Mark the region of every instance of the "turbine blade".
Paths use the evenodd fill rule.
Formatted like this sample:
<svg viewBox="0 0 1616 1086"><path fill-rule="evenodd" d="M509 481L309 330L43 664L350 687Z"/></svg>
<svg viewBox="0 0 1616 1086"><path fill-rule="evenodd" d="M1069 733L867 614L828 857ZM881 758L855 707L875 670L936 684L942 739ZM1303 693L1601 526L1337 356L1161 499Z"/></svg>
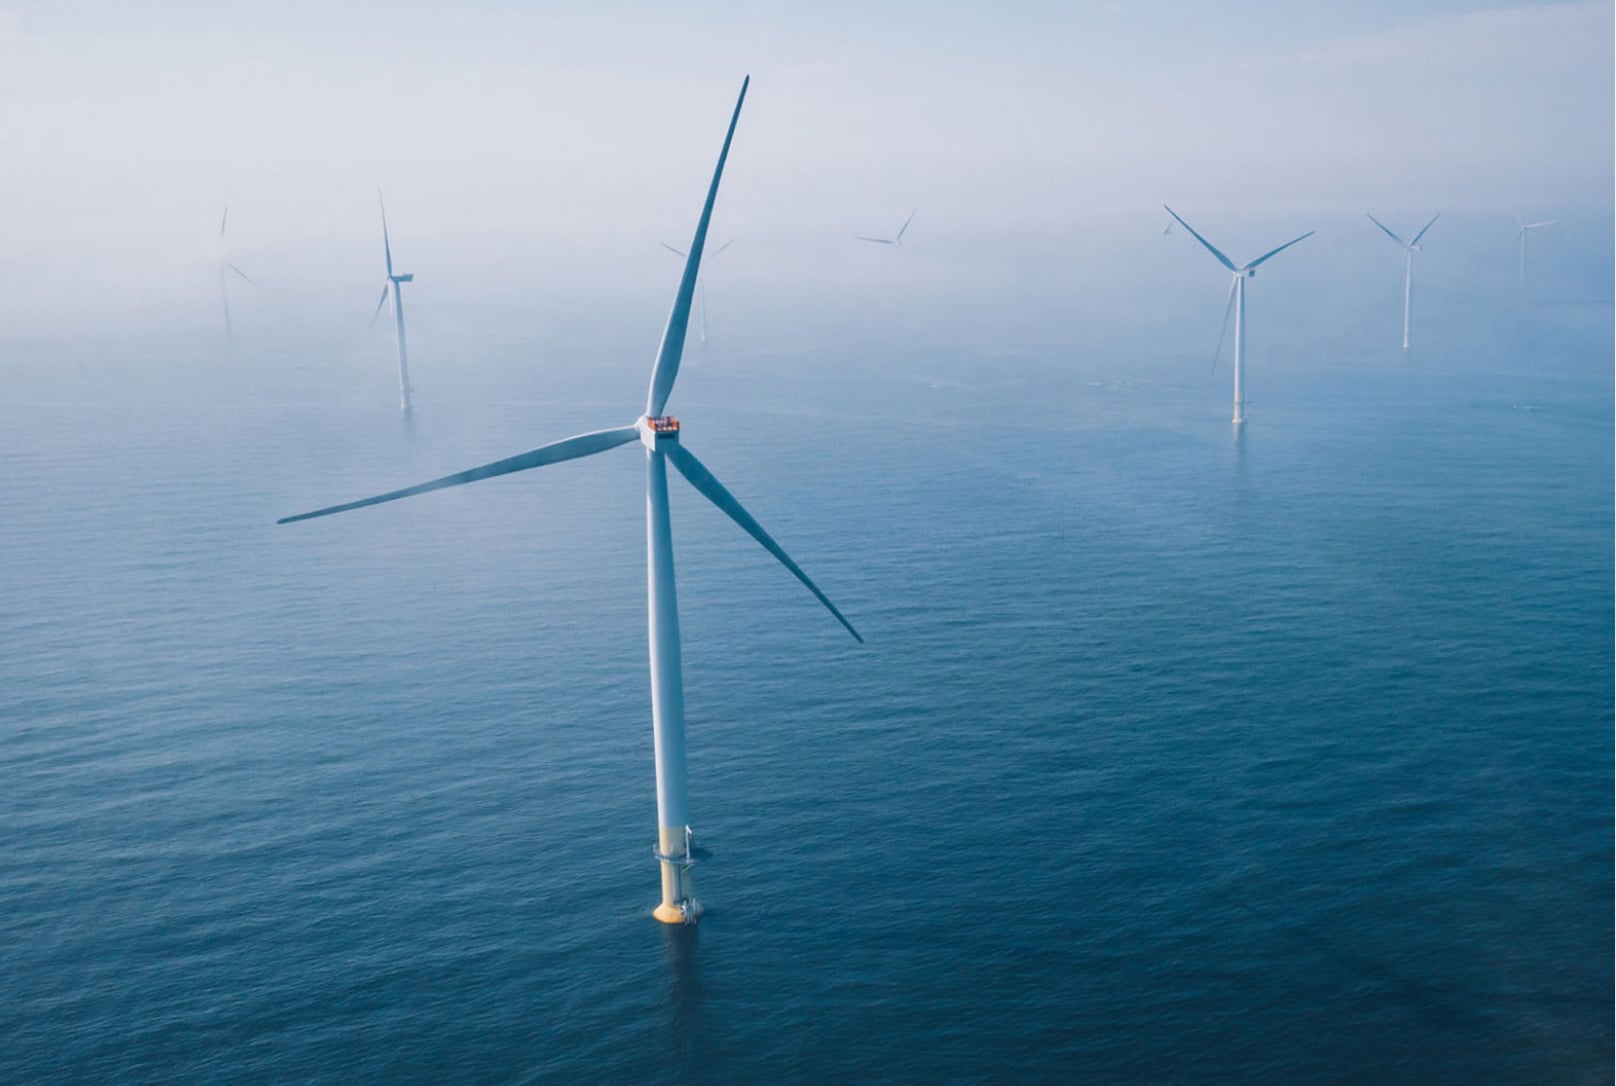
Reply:
<svg viewBox="0 0 1616 1086"><path fill-rule="evenodd" d="M232 271L242 279L252 285L256 285L256 283L240 269L227 259L224 263L227 268Z"/></svg>
<svg viewBox="0 0 1616 1086"><path fill-rule="evenodd" d="M646 414L653 417L661 415L676 378L684 345L694 291L706 238L724 167L749 83L749 75L743 82L722 147L694 237L690 246L686 264L653 369L648 395Z"/></svg>
<svg viewBox="0 0 1616 1086"><path fill-rule="evenodd" d="M220 233L221 239L225 234L228 217L228 206L226 205L223 210L223 213L221 218Z"/></svg>
<svg viewBox="0 0 1616 1086"><path fill-rule="evenodd" d="M595 454L637 440L639 431L633 426L576 435L521 454L417 485L371 497L280 519L276 523L285 524L335 514L433 491Z"/></svg>
<svg viewBox="0 0 1616 1086"><path fill-rule="evenodd" d="M863 643L863 638L828 598L730 493L688 449L679 444L673 444L666 454L678 470L696 489L733 520L775 557L820 601L857 641Z"/></svg>
<svg viewBox="0 0 1616 1086"><path fill-rule="evenodd" d="M1413 237L1411 245L1418 245L1420 241L1428 230L1440 217L1440 211Z"/></svg>
<svg viewBox="0 0 1616 1086"><path fill-rule="evenodd" d="M378 303L374 311L370 325L372 330L386 302L391 282L385 280Z"/></svg>
<svg viewBox="0 0 1616 1086"><path fill-rule="evenodd" d="M862 240L874 243L890 245L895 244L892 239L879 238L863 236L855 236L855 240Z"/></svg>
<svg viewBox="0 0 1616 1086"><path fill-rule="evenodd" d="M387 274L390 279L393 274L393 268L384 202L381 190L378 186L378 202L380 207L384 233L384 250Z"/></svg>
<svg viewBox="0 0 1616 1086"><path fill-rule="evenodd" d="M918 211L918 204L912 211L910 216L905 221L905 222L898 232L895 239L896 242L901 242L903 236Z"/></svg>
<svg viewBox="0 0 1616 1086"><path fill-rule="evenodd" d="M1556 224L1558 220L1548 220L1529 224L1525 224L1525 229L1532 229Z"/></svg>
<svg viewBox="0 0 1616 1086"><path fill-rule="evenodd" d="M1272 250L1246 265L1243 270L1254 269L1261 264L1286 249L1313 235L1317 231L1310 231Z"/></svg>
<svg viewBox="0 0 1616 1086"><path fill-rule="evenodd" d="M1223 265L1232 272L1238 270L1229 259L1219 250L1197 232L1171 208L1164 204L1164 207L1174 219L1188 231Z"/></svg>
<svg viewBox="0 0 1616 1086"><path fill-rule="evenodd" d="M732 245L736 239L733 237L731 238L709 254L708 259L714 258L720 254Z"/></svg>
<svg viewBox="0 0 1616 1086"><path fill-rule="evenodd" d="M1238 279L1232 280L1222 324L1216 346L1210 372L1215 373L1221 353L1221 346L1227 333L1228 325L1232 315L1238 283Z"/></svg>
<svg viewBox="0 0 1616 1086"><path fill-rule="evenodd" d="M687 253L663 242L659 242L658 244L665 249L683 259L687 257Z"/></svg>
<svg viewBox="0 0 1616 1086"><path fill-rule="evenodd" d="M1366 216L1389 237L1400 245L1405 247L1414 243L1406 242L1372 215L1366 212Z"/></svg>
<svg viewBox="0 0 1616 1086"><path fill-rule="evenodd" d="M220 287L222 309L227 341L233 341L233 328L229 303L227 280L225 273L225 262L221 259L218 271L219 289Z"/></svg>

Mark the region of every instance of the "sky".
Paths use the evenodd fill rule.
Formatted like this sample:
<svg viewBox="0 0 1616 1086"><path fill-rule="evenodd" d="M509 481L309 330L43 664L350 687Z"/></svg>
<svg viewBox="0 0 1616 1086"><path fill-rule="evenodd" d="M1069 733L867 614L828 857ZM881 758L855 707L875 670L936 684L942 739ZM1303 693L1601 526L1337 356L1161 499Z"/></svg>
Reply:
<svg viewBox="0 0 1616 1086"><path fill-rule="evenodd" d="M92 289L107 309L177 311L214 280L220 210L231 205L231 259L315 294L377 279L375 188L385 186L400 259L453 270L459 283L490 292L610 284L665 272L657 240L684 247L741 77L754 79L713 229L776 248L804 284L838 272L830 251L856 233L890 233L919 204L915 232L969 246L1014 246L1129 223L1157 223L1165 201L1194 220L1271 221L1249 244L1293 235L1307 213L1378 211L1423 221L1427 210L1540 218L1610 210L1613 186L1613 17L1610 3L1518 4L1430 0L1311 6L1284 2L966 5L826 3L685 4L363 3L0 1L0 322L22 328L62 321Z"/></svg>

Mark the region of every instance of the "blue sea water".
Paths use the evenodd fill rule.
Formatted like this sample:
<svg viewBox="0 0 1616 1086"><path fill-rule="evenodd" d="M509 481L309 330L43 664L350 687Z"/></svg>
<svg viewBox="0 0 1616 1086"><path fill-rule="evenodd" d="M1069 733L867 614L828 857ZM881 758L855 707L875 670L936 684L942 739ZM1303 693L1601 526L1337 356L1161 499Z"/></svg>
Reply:
<svg viewBox="0 0 1616 1086"><path fill-rule="evenodd" d="M0 1079L110 1082L1610 1082L1612 1041L1612 396L1610 307L1536 302L1485 311L1437 306L1414 353L1347 348L1358 326L1254 325L1250 425L1231 433L1226 369L1145 346L800 354L695 350L674 399L688 441L868 637L859 647L770 558L681 482L673 490L696 833L714 855L695 870L707 914L695 930L655 924L654 807L645 651L643 460L637 448L319 522L276 528L275 517L401 485L634 417L645 373L636 361L595 380L583 350L544 372L452 391L420 336L417 416L406 425L391 408L386 367L311 374L271 347L224 376L200 370L134 398L97 363L0 406Z"/></svg>

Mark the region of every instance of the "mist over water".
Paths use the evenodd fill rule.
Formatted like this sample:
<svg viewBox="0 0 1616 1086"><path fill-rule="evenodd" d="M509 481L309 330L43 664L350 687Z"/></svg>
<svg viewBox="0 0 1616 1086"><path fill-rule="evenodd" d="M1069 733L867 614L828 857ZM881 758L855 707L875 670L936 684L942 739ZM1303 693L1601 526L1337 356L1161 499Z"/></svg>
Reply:
<svg viewBox="0 0 1616 1086"><path fill-rule="evenodd" d="M1612 308L1608 216L1536 238L1529 286L1517 288L1510 222L1444 217L1415 264L1414 351L1402 355L1400 254L1367 223L1321 215L1248 222L1177 209L1239 260L1322 222L1334 228L1266 265L1251 290L1247 428L1230 433L1229 354L1209 373L1228 278L1190 239L1123 222L1079 260L1061 238L998 249L918 219L903 252L828 252L847 272L807 291L741 242L709 270L710 342L692 342L672 401L688 443L866 634L859 647L771 559L682 483L672 484L696 832L714 856L695 869L707 916L689 932L655 924L654 805L646 664L643 463L636 448L309 524L276 528L276 517L421 480L637 416L676 269L647 240L639 278L562 301L500 295L468 314L438 269L409 296L417 413L399 418L390 337L364 334L365 284L351 309L243 294L228 351L204 280L191 323L163 320L127 336L104 324L6 342L0 441L0 1069L9 1081L1099 1081L1609 1081L1612 976Z"/></svg>

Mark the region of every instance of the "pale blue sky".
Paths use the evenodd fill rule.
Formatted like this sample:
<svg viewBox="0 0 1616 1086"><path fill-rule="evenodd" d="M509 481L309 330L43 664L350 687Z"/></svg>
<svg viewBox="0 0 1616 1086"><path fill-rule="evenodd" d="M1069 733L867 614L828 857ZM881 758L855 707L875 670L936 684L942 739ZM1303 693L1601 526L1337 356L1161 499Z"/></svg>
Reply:
<svg viewBox="0 0 1616 1086"><path fill-rule="evenodd" d="M0 241L11 255L0 274L0 312L68 297L87 267L110 290L134 291L173 270L212 266L209 230L229 200L241 247L260 259L371 246L374 185L385 185L407 245L460 245L507 269L535 242L584 266L593 247L684 239L741 75L754 78L717 229L801 239L892 229L917 201L929 230L1013 236L1154 211L1165 199L1187 213L1285 216L1314 209L1477 210L1552 215L1567 207L1609 207L1612 189L1612 6L1459 2L1018 4L1008 11L918 4L654 4L200 3L0 2Z"/></svg>

